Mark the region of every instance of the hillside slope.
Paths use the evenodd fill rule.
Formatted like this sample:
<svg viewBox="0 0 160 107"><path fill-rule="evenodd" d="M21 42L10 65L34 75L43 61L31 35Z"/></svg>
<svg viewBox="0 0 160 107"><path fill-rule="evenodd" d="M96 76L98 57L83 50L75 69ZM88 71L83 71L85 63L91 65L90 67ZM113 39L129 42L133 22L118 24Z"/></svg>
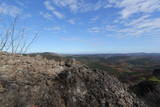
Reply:
<svg viewBox="0 0 160 107"><path fill-rule="evenodd" d="M124 84L123 84L115 78L109 75L105 71L93 70L95 71L90 70L87 66L78 64L76 62L74 59L70 59L58 61L45 59L39 56L32 57L26 56L17 55L13 55L6 53L1 52L0 55L0 103L1 107L146 107L146 105L141 101L133 94L130 94Z"/></svg>

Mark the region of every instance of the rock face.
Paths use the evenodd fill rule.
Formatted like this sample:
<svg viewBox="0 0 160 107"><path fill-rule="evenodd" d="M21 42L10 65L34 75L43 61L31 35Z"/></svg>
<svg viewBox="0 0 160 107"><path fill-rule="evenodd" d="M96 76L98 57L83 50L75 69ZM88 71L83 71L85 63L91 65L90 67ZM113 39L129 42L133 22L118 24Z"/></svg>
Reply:
<svg viewBox="0 0 160 107"><path fill-rule="evenodd" d="M126 87L115 78L109 75L104 71L94 70L90 70L88 67L74 63L76 61L72 59L71 61L66 60L67 62L63 61L59 62L52 60L47 60L40 57L40 56L36 57L32 57L16 55L10 55L6 53L0 53L0 106L3 107L145 107L147 106L134 95L128 92Z"/></svg>
<svg viewBox="0 0 160 107"><path fill-rule="evenodd" d="M136 85L132 87L131 88L132 91L140 98L146 102L144 103L148 103L146 104L152 107L160 107L160 83L155 82L151 81L143 81L141 82Z"/></svg>
<svg viewBox="0 0 160 107"><path fill-rule="evenodd" d="M157 80L158 81L152 80L145 80L140 82L135 85L130 87L131 91L132 91L141 99L149 106L154 107L160 107L160 83L158 79L160 79L160 69L155 69L153 72L153 78L154 76Z"/></svg>

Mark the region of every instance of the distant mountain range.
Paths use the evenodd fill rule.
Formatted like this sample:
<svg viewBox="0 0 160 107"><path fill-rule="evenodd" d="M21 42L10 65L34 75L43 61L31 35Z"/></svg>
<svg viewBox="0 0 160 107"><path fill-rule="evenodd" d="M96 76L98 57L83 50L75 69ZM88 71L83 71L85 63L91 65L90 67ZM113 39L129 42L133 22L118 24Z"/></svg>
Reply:
<svg viewBox="0 0 160 107"><path fill-rule="evenodd" d="M72 55L77 56L97 56L101 57L110 56L160 56L160 53L109 53L103 54L105 53L101 54L100 53L98 54L63 54L69 56L71 55L72 57Z"/></svg>

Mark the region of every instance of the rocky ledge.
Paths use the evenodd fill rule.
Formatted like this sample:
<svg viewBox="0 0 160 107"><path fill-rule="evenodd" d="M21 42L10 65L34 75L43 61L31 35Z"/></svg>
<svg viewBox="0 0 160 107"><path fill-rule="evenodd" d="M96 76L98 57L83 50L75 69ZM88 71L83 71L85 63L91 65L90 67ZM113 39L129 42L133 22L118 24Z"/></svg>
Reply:
<svg viewBox="0 0 160 107"><path fill-rule="evenodd" d="M70 59L58 61L45 59L39 56L33 57L18 55L15 54L13 55L6 53L1 52L0 55L0 106L3 107L146 107L146 105L133 94L129 93L125 85L115 78L109 75L104 71L94 70L90 70L86 65L77 64L74 59Z"/></svg>

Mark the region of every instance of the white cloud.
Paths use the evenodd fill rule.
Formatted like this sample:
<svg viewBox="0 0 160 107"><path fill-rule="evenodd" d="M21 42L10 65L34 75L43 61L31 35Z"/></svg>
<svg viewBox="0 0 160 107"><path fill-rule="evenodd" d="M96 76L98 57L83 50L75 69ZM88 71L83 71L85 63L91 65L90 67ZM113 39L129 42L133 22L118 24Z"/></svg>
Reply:
<svg viewBox="0 0 160 107"><path fill-rule="evenodd" d="M64 33L65 32L64 28L63 28L59 26L54 26L52 27L45 27L44 30L53 32L54 33L63 32Z"/></svg>
<svg viewBox="0 0 160 107"><path fill-rule="evenodd" d="M50 1L45 1L44 3L45 7L49 10L57 17L62 19L63 17L64 19L64 15L57 11L52 5Z"/></svg>
<svg viewBox="0 0 160 107"><path fill-rule="evenodd" d="M138 28L144 28L157 29L159 28L160 30L160 18L155 18L153 19L146 19L141 22L142 23L138 23L134 24L137 25Z"/></svg>
<svg viewBox="0 0 160 107"><path fill-rule="evenodd" d="M86 0L51 0L49 1L53 1L51 2L57 6L67 8L71 10L73 12L83 12L94 11L102 8L106 6L107 4L105 3L108 3L104 0L99 0L96 2L90 2Z"/></svg>
<svg viewBox="0 0 160 107"><path fill-rule="evenodd" d="M160 0L122 0L118 1L114 0L109 0L109 1L113 6L114 7L121 8L122 10L120 11L120 15L121 14L123 18L127 18L134 14L139 13L151 13L157 11L159 11L160 9Z"/></svg>
<svg viewBox="0 0 160 107"><path fill-rule="evenodd" d="M52 2L58 6L67 7L69 7L72 11L76 11L79 7L79 3L78 0L52 0Z"/></svg>
<svg viewBox="0 0 160 107"><path fill-rule="evenodd" d="M0 14L8 15L14 17L21 14L22 12L23 11L19 8L13 5L9 5L5 3L1 3L0 6Z"/></svg>
<svg viewBox="0 0 160 107"><path fill-rule="evenodd" d="M45 19L49 20L53 20L53 18L52 14L48 13L40 12L40 15L44 17Z"/></svg>
<svg viewBox="0 0 160 107"><path fill-rule="evenodd" d="M150 34L158 32L160 32L160 17L159 19L157 15L157 18L152 17L152 13L160 11L160 0L98 0L95 2L89 2L89 0L49 0L44 2L45 5L48 10L52 11L53 14L60 18L64 18L64 15L58 12L54 7L54 6L59 8L62 9L66 8L70 10L72 12L83 12L94 11L102 9L111 8L118 8L117 10L117 14L121 15L121 17L116 19L113 19L113 22L108 22L112 25L105 26L107 25L103 25L100 27L92 27L88 29L88 31L94 33L109 32L113 32L114 34L128 36L138 36L146 34ZM96 16L92 18L91 17L90 21L95 21L101 18L98 17L100 16ZM71 24L75 24L75 20L74 19L65 20ZM49 16L51 15L46 15L46 17ZM135 15L137 16L133 17L131 17ZM138 14L140 13L142 13L142 14ZM137 17L139 18L134 18Z"/></svg>
<svg viewBox="0 0 160 107"><path fill-rule="evenodd" d="M109 25L105 26L104 30L106 31L110 31L114 32L118 31L118 27L117 27L113 25Z"/></svg>
<svg viewBox="0 0 160 107"><path fill-rule="evenodd" d="M139 18L126 21L127 20L120 19L123 20L123 23L106 25L107 26L103 25L102 27L95 27L89 28L89 32L96 33L103 33L101 32L108 34L112 33L113 35L118 36L126 37L127 36L138 36L136 37L140 36L149 35L155 36L154 35L160 34L160 19L159 17L155 18L154 18L149 15L145 15L140 17Z"/></svg>
<svg viewBox="0 0 160 107"><path fill-rule="evenodd" d="M103 28L97 27L91 27L93 28L89 28L89 32L94 33L99 33L103 31Z"/></svg>
<svg viewBox="0 0 160 107"><path fill-rule="evenodd" d="M75 20L74 19L70 19L66 21L71 24L75 24Z"/></svg>
<svg viewBox="0 0 160 107"><path fill-rule="evenodd" d="M145 16L142 16L137 19L132 20L128 23L124 23L124 25L127 27L124 29L119 31L121 31L125 33L130 33L128 34L133 33L139 35L152 33L159 32L160 30L159 31L160 27L160 25L159 21L160 23L160 18L152 18L148 15L143 15Z"/></svg>
<svg viewBox="0 0 160 107"><path fill-rule="evenodd" d="M134 14L139 13L151 13L156 11L160 11L160 0L99 0L92 2L87 1L89 0L49 0L51 1L46 1L46 4L50 4L52 3L57 6L63 8L67 8L71 10L73 12L82 12L95 11L101 9L114 7L115 8L119 8L120 10L119 14L124 18L127 18ZM48 6L49 8L49 10L55 11L55 9L50 6ZM49 2L51 2L51 3L47 3Z"/></svg>
<svg viewBox="0 0 160 107"><path fill-rule="evenodd" d="M127 26L129 26L136 25L138 23L140 23L151 16L147 15L143 15L145 16L142 16L137 19L135 19L131 21L128 23L123 23Z"/></svg>

